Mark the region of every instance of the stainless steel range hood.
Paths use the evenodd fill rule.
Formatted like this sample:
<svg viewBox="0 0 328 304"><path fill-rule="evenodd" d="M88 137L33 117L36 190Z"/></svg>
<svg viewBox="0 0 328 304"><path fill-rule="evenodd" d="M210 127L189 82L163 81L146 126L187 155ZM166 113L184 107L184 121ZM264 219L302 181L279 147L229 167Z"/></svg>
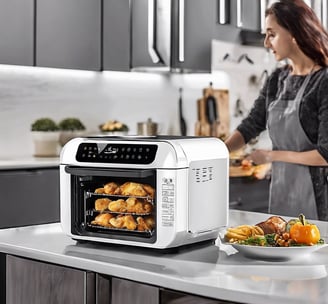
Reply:
<svg viewBox="0 0 328 304"><path fill-rule="evenodd" d="M131 0L131 70L136 71L197 72L209 72L211 69L211 44L214 23L215 25L213 10L214 0Z"/></svg>

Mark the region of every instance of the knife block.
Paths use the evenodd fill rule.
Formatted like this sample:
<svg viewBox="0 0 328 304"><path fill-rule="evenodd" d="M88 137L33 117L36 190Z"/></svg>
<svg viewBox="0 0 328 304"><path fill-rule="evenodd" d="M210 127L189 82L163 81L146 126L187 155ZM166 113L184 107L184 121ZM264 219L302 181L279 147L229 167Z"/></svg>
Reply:
<svg viewBox="0 0 328 304"><path fill-rule="evenodd" d="M214 89L210 86L203 89L203 97L197 100L197 106L198 120L195 126L195 136L212 136L217 137L224 140L228 137L230 130L230 122L229 99L229 91L220 89ZM206 103L209 96L214 97L216 104L216 115L217 119L211 124L207 116L206 109Z"/></svg>

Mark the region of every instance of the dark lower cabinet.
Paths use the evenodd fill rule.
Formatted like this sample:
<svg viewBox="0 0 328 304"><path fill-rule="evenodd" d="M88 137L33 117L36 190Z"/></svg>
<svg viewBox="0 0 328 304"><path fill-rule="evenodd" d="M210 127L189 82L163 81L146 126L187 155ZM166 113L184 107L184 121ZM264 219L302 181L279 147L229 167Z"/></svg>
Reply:
<svg viewBox="0 0 328 304"><path fill-rule="evenodd" d="M8 255L6 261L6 304L57 304L61 303L78 304L95 304L95 273L84 271L66 267L45 263Z"/></svg>
<svg viewBox="0 0 328 304"><path fill-rule="evenodd" d="M191 295L179 292L172 291L170 290L162 289L161 292L160 303L163 304L231 304L235 303L236 304L236 302L232 302L220 300L209 299L209 298Z"/></svg>
<svg viewBox="0 0 328 304"><path fill-rule="evenodd" d="M204 297L197 296L171 290L155 286L144 284L138 282L112 277L97 275L96 278L98 304L172 304L228 304L232 302L211 299Z"/></svg>
<svg viewBox="0 0 328 304"><path fill-rule="evenodd" d="M159 288L157 287L117 278L111 278L111 298L109 303L114 304L123 304L127 303L144 304L154 304L159 303Z"/></svg>
<svg viewBox="0 0 328 304"><path fill-rule="evenodd" d="M156 286L96 273L33 260L10 255L0 254L0 303L13 304L60 304L64 303L71 304L228 304L233 302L212 299L171 290Z"/></svg>
<svg viewBox="0 0 328 304"><path fill-rule="evenodd" d="M0 253L0 303L6 303L6 255L2 253Z"/></svg>
<svg viewBox="0 0 328 304"><path fill-rule="evenodd" d="M59 221L60 215L59 168L56 167L52 168L40 168L30 169L8 170L0 170L0 190L1 194L0 215L0 228L7 228L49 223Z"/></svg>
<svg viewBox="0 0 328 304"><path fill-rule="evenodd" d="M96 282L97 304L126 304L130 303L137 304L160 304L159 300L160 288L158 287L140 283L128 280L97 274L96 277Z"/></svg>

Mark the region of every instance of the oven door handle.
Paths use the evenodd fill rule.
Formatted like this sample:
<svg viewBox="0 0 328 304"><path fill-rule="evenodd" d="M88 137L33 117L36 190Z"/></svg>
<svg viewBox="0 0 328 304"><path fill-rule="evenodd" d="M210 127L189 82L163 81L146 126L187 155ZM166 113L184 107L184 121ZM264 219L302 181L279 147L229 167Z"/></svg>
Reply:
<svg viewBox="0 0 328 304"><path fill-rule="evenodd" d="M65 172L73 175L82 176L105 176L120 177L124 177L143 178L151 176L154 174L154 170L148 169L116 169L110 168L112 169L104 168L97 168L69 166L65 166Z"/></svg>

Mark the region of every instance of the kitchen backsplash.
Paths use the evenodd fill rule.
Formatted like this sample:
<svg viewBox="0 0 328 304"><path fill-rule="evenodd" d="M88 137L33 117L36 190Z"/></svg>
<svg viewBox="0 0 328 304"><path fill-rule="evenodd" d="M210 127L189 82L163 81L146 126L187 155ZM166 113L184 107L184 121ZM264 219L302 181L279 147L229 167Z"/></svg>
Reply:
<svg viewBox="0 0 328 304"><path fill-rule="evenodd" d="M213 40L212 45L212 71L220 71L226 73L230 81L230 130L235 129L242 119L247 115L259 93L260 90L268 76L277 65L275 58L268 50L263 47L244 46L231 43ZM271 148L271 142L266 131L259 136L256 147L267 148ZM256 148L254 146L248 148Z"/></svg>
<svg viewBox="0 0 328 304"><path fill-rule="evenodd" d="M183 87L183 113L187 123L187 135L194 135L195 123L197 119L197 99L201 97L203 88L208 86L211 81L214 88L228 89L230 93L231 129L235 127L242 116L234 117L235 103L239 97L247 113L259 89L259 85L250 84L249 77L256 76L255 83L260 82L260 76L263 66L256 68L267 57L266 53L256 53L259 48L255 48L254 55L250 49L245 51L252 60L258 60L254 66L247 63L247 58L238 64L233 61L238 55L229 49L230 54L223 64L221 59L225 56L220 50L218 43L213 41L213 72L209 74L166 74L110 72L98 72L52 69L0 65L0 158L8 158L29 156L33 154L33 145L30 130L31 123L36 119L42 117L50 117L57 121L67 117L78 117L86 126L89 133L97 133L99 124L112 119L120 120L128 125L130 129L129 134L134 135L136 131L137 122L145 121L149 118L159 123L160 134L175 135L179 134L178 117L178 109L179 87ZM224 50L228 52L227 45Z"/></svg>

